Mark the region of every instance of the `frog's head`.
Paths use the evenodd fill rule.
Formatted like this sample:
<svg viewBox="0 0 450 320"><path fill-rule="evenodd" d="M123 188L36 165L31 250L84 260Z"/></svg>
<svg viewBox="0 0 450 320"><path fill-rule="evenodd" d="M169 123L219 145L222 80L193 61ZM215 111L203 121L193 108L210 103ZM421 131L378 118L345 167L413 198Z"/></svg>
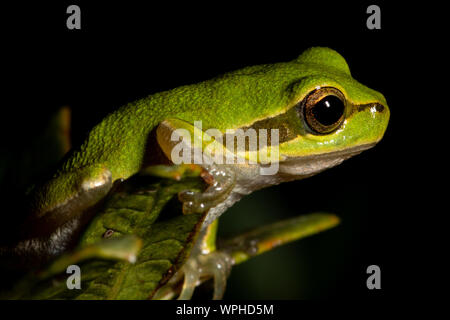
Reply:
<svg viewBox="0 0 450 320"><path fill-rule="evenodd" d="M294 74L296 68L301 74L300 78L293 77L288 86L289 95L287 108L278 115L255 122L251 127L258 128L279 128L279 142L278 147L280 172L291 175L308 176L317 173L340 163L344 160L365 150L372 147L381 140L387 127L390 114L386 101L383 95L359 83L352 78L348 65L342 56L333 50L326 48L315 47L306 51L295 60L286 64L290 71L286 74Z"/></svg>
<svg viewBox="0 0 450 320"><path fill-rule="evenodd" d="M254 66L232 72L210 82L192 88L196 93L206 91L206 96L211 98L206 103L200 99L192 99L200 102L200 106L192 107L189 112L179 114L176 119L159 127L158 139L166 155L173 161L172 151L179 152L179 148L174 147L178 142L169 141L172 130L182 128L195 139L194 145L200 146L205 154L215 154L209 150L225 150L240 159L245 165L241 167L243 175L253 177L246 182L255 180L249 170L262 169L262 176L271 174L274 178L264 178L258 186L278 183L282 181L307 177L331 167L354 155L375 145L382 138L387 126L390 114L385 98L379 93L362 85L352 78L349 68L343 57L332 49L316 47L308 50L291 62ZM236 135L241 137L235 140L244 142L247 135L254 143L242 143L240 148L227 142L234 141ZM195 125L200 113L203 126ZM222 152L218 152L218 160L223 160ZM206 109L203 105L212 106Z"/></svg>

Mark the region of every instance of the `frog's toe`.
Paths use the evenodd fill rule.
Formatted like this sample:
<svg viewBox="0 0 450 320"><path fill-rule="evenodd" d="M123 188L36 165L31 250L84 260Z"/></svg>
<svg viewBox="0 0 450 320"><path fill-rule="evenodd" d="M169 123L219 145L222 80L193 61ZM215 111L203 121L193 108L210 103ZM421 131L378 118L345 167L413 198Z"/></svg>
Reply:
<svg viewBox="0 0 450 320"><path fill-rule="evenodd" d="M215 206L224 200L219 194L215 195L215 192L206 192L204 193L187 190L179 193L178 198L183 204L183 214L198 213L202 213Z"/></svg>
<svg viewBox="0 0 450 320"><path fill-rule="evenodd" d="M196 287L199 283L200 277L200 273L198 269L198 264L196 259L188 259L183 267L180 272L184 274L184 280L181 292L178 298L180 300L190 300Z"/></svg>
<svg viewBox="0 0 450 320"><path fill-rule="evenodd" d="M203 279L214 278L214 288L213 299L218 300L222 298L225 291L227 278L231 270L232 260L229 254L220 251L216 251L208 254L200 254L194 257L189 258L180 271L184 274L184 280L182 290L178 298L180 300L187 300L192 297L195 287L201 283Z"/></svg>
<svg viewBox="0 0 450 320"><path fill-rule="evenodd" d="M181 202L183 202L183 213L187 214L194 213L202 213L224 201L228 196L232 190L235 184L235 174L232 168L212 166L208 171L209 176L204 180L209 180L210 186L203 192L196 192L187 190L179 193L178 197Z"/></svg>

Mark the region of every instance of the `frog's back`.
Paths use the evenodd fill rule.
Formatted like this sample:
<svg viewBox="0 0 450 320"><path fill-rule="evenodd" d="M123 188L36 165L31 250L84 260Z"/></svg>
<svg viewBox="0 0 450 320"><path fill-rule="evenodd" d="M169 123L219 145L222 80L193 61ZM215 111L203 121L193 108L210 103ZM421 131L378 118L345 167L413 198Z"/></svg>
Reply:
<svg viewBox="0 0 450 320"><path fill-rule="evenodd" d="M245 126L261 118L267 117L271 113L279 113L286 104L285 96L282 92L284 85L293 75L284 64L254 66L229 73L201 83L183 86L167 91L161 92L128 104L107 116L104 120L92 129L84 143L72 152L62 166L60 172L72 171L89 165L104 164L111 172L114 180L121 178L126 178L137 172L142 164L150 132L165 119L175 118L189 122L202 121L203 129L214 128L222 130ZM290 73L289 77L285 76Z"/></svg>
<svg viewBox="0 0 450 320"><path fill-rule="evenodd" d="M113 179L126 178L138 171L142 163L146 151L149 133L160 123L166 119L176 118L192 124L196 121L202 121L203 130L214 128L222 131L249 126L256 121L275 116L286 111L295 101L299 93L291 92L294 84L309 78L311 85L304 84L302 90L306 92L311 89L315 75L330 74L349 82L350 73L344 58L331 49L315 47L305 51L300 57L289 62L253 66L234 71L200 83L182 86L168 91L161 92L131 103L109 115L91 131L85 142L68 157L61 170L65 172L91 165L105 165L111 171Z"/></svg>

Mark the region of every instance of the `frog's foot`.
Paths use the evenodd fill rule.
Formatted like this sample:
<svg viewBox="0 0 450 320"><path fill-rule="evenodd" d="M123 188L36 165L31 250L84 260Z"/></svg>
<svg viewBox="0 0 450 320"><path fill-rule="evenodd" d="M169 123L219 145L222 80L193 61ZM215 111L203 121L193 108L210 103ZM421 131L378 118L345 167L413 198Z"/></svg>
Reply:
<svg viewBox="0 0 450 320"><path fill-rule="evenodd" d="M228 196L234 187L236 178L234 170L230 167L223 166L219 167L213 165L206 169L205 174L201 176L210 186L203 192L196 192L187 190L179 193L178 197L181 202L183 202L183 214L198 213L202 213L224 201Z"/></svg>
<svg viewBox="0 0 450 320"><path fill-rule="evenodd" d="M227 278L231 270L232 260L230 255L221 251L215 251L208 254L199 254L193 257L189 258L179 272L179 273L184 274L184 280L181 292L177 300L190 300L196 287L197 286L207 279L212 277L214 280L214 288L213 299L218 300L222 298L225 291Z"/></svg>

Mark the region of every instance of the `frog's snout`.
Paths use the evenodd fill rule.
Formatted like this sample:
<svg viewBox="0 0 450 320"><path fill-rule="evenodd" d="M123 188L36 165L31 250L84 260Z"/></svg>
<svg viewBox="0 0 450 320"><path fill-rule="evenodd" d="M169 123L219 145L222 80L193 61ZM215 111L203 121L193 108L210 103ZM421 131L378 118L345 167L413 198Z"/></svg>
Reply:
<svg viewBox="0 0 450 320"><path fill-rule="evenodd" d="M387 128L389 121L390 115L390 111L387 105L382 104L377 102L378 103L374 103L370 109L370 111L374 120L377 125L378 129L378 142L382 138Z"/></svg>
<svg viewBox="0 0 450 320"><path fill-rule="evenodd" d="M374 112L377 116L381 116L385 121L386 127L390 117L390 111L388 106L380 103L375 103L373 107L372 108L372 112Z"/></svg>

